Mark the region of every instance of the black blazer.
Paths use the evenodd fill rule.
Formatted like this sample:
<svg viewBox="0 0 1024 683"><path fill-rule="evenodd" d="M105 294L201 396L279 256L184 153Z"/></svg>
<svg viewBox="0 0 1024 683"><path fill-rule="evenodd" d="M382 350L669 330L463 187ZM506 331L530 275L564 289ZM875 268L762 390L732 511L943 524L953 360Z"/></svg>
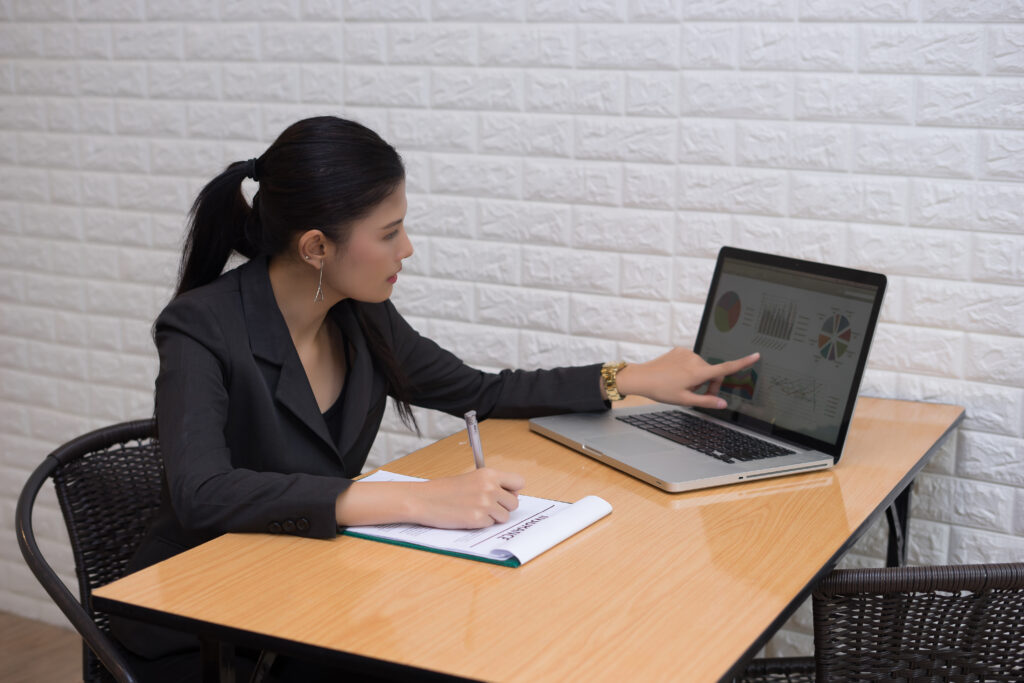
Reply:
<svg viewBox="0 0 1024 683"><path fill-rule="evenodd" d="M172 301L158 317L154 331L161 364L156 384L156 413L166 472L163 506L130 567L137 570L226 532L267 532L326 538L336 535L335 499L361 471L385 410L389 386L373 361L354 311L357 305L379 330L414 387L411 403L459 416L473 408L482 417L525 417L562 412L605 410L609 405L600 396L600 365L533 371L506 371L496 374L477 371L412 329L389 301L372 305L343 300L329 311L350 346L350 365L342 398L342 429L337 443L331 438L272 292L265 258L253 260Z"/></svg>

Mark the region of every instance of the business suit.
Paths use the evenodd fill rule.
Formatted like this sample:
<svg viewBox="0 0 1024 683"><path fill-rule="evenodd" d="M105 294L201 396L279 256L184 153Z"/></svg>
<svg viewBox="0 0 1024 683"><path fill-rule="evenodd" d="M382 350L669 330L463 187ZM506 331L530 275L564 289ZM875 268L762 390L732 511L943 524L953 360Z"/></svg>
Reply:
<svg viewBox="0 0 1024 683"><path fill-rule="evenodd" d="M384 376L374 364L356 314L356 307L376 326L411 383L411 403L459 415L472 408L482 417L522 417L562 412L604 410L608 404L600 397L600 365L539 371L479 372L413 330L389 303L366 304L343 300L328 312L349 346L350 365L345 380L339 441L332 440L271 289L266 260L259 257L173 300L159 316L154 330L161 363L156 385L156 412L167 477L161 509L130 569L142 568L226 532L269 532L324 538L336 536L335 501L362 468L383 416L389 389ZM153 654L149 646L128 635L132 649Z"/></svg>

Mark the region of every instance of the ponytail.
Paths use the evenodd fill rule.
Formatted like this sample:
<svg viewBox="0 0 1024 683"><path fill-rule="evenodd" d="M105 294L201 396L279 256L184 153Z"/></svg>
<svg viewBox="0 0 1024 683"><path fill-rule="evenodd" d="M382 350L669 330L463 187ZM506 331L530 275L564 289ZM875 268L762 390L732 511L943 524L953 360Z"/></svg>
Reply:
<svg viewBox="0 0 1024 683"><path fill-rule="evenodd" d="M234 162L200 191L189 213L189 225L179 270L176 296L213 281L220 275L233 250L248 258L254 257L259 251L254 229L258 229L258 214L247 202L241 191L243 178L255 176L255 159L248 162ZM254 206L258 203L254 197Z"/></svg>

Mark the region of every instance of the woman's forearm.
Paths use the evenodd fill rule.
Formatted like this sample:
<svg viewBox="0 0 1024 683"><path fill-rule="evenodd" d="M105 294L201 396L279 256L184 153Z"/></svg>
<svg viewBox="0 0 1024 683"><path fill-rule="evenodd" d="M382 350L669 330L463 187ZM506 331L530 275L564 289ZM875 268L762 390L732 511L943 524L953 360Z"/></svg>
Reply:
<svg viewBox="0 0 1024 683"><path fill-rule="evenodd" d="M360 482L356 481L337 497L335 507L337 525L343 526L354 526L408 522L412 521L415 516L412 503L415 498L415 483L399 482Z"/></svg>
<svg viewBox="0 0 1024 683"><path fill-rule="evenodd" d="M517 492L524 484L522 476L489 468L482 468L464 474L421 482L355 482L337 497L335 507L337 525L352 526L395 523L412 523L441 528L480 528L507 521L510 512L518 506Z"/></svg>

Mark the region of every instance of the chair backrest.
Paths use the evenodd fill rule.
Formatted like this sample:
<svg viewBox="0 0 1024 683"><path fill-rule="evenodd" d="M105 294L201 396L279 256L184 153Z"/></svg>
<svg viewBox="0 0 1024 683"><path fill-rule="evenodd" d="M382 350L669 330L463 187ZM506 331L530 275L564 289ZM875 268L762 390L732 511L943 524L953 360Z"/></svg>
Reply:
<svg viewBox="0 0 1024 683"><path fill-rule="evenodd" d="M1024 681L1024 563L1001 564L847 570L836 570L824 578L815 589L813 602L817 680L988 681Z"/></svg>
<svg viewBox="0 0 1024 683"><path fill-rule="evenodd" d="M72 440L52 452L32 474L22 491L16 513L17 532L24 557L36 576L83 637L83 676L85 681L109 680L112 674L118 681L134 679L119 648L109 636L108 616L92 609L92 590L124 576L127 563L135 552L160 504L163 468L154 419L123 423L100 429ZM79 586L80 600L76 601L41 555L32 530L31 513L37 493L48 478L52 478L71 542Z"/></svg>

